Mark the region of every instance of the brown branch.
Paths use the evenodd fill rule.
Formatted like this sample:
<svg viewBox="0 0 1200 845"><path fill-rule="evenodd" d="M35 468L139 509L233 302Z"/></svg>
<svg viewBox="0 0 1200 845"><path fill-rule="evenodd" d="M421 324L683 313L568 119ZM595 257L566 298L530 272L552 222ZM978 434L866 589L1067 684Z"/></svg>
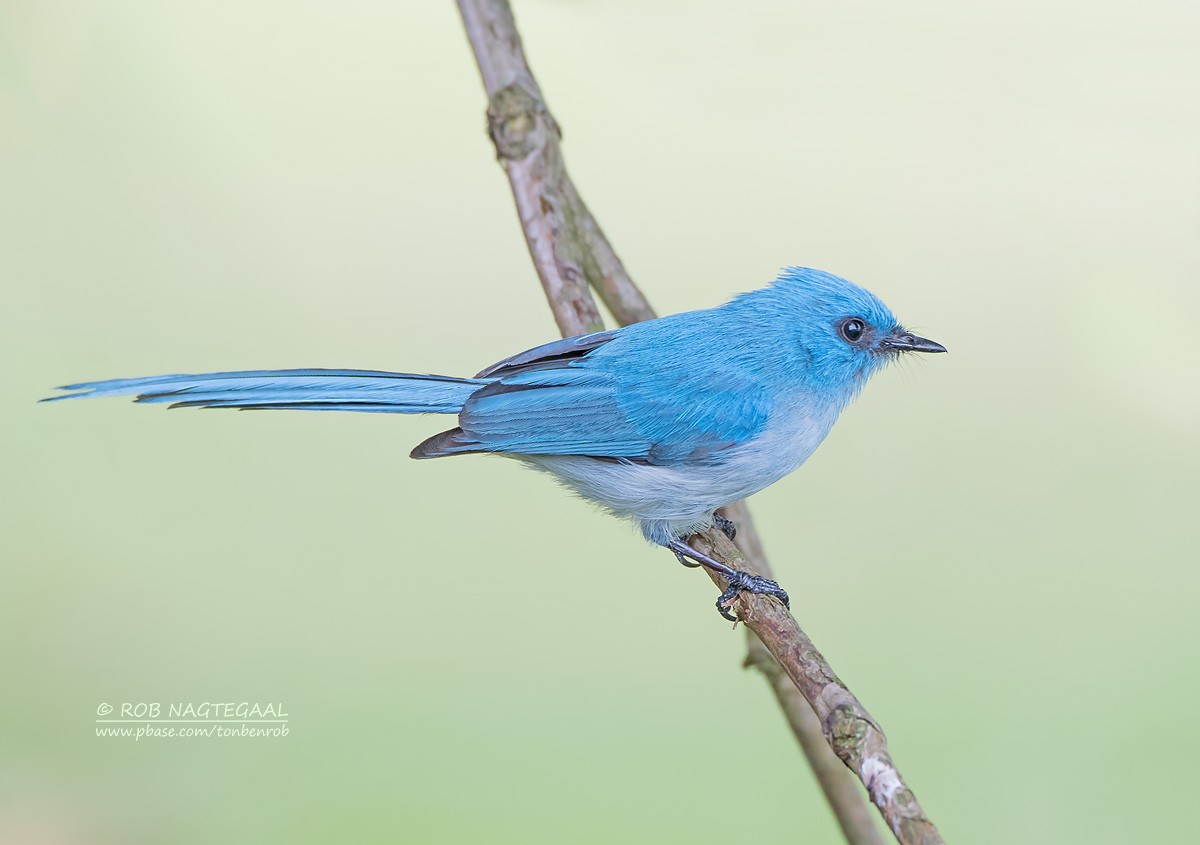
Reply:
<svg viewBox="0 0 1200 845"><path fill-rule="evenodd" d="M851 773L836 755L826 737L822 723L808 702L753 629L747 626L747 653L745 665L759 670L767 681L799 744L848 842L852 845L883 845L883 840L874 823L869 807L862 797L861 788ZM762 543L746 503L741 501L722 509L723 515L737 524L736 547L750 561L749 568L767 577L773 577Z"/></svg>
<svg viewBox="0 0 1200 845"><path fill-rule="evenodd" d="M882 729L840 679L799 625L794 616L777 601L760 595L744 593L735 601L738 616L754 634L814 711L828 745L847 767L856 774L891 830L902 845L939 845L943 841L894 765ZM711 528L690 538L689 542L699 551L709 554L737 569L764 574L719 530ZM713 579L722 590L727 584L715 575ZM748 660L755 660L753 649Z"/></svg>
<svg viewBox="0 0 1200 845"><path fill-rule="evenodd" d="M567 177L564 183L567 198L574 209L585 248L585 272L590 285L594 288L617 322L622 325L653 319L657 316L639 288L635 285L596 221L579 196L572 181Z"/></svg>
<svg viewBox="0 0 1200 845"><path fill-rule="evenodd" d="M487 113L489 132L499 158L508 175L527 245L559 328L565 337L602 329L602 319L587 286L594 286L616 319L623 324L653 318L653 311L626 271L584 203L566 171L561 152L559 130L528 67L508 3L464 0L458 4L489 100Z"/></svg>
<svg viewBox="0 0 1200 845"><path fill-rule="evenodd" d="M561 153L559 132L529 68L507 0L458 0L459 9L487 92L489 133L510 181L526 241L555 319L564 337L601 329L602 321L587 286L593 287L621 325L654 318L653 309L629 276L567 174ZM776 601L748 595L738 600L739 613L750 631L746 663L762 671L796 735L849 842L853 845L880 845L881 841L856 784L838 758L858 776L900 842L931 845L942 841L891 763L882 731L833 672L791 615ZM738 524L740 551L717 530L695 536L692 542L735 567L771 576L750 512L740 502L724 510Z"/></svg>
<svg viewBox="0 0 1200 845"><path fill-rule="evenodd" d="M508 176L529 251L561 333L566 337L603 329L602 317L588 290L585 266L587 259L578 211L571 197L578 197L565 171L559 144L560 132L529 69L507 3L464 0L458 4L489 98L487 114L489 134Z"/></svg>

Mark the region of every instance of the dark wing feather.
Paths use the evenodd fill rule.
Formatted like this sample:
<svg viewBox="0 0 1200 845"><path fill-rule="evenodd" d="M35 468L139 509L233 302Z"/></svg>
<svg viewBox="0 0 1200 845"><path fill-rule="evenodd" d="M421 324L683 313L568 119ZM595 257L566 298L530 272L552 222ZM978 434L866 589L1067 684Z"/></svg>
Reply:
<svg viewBox="0 0 1200 845"><path fill-rule="evenodd" d="M578 359L614 339L620 330L609 330L589 334L566 338L538 346L505 359L490 366L479 373L476 378L502 378L533 369L543 369L563 366L572 360Z"/></svg>

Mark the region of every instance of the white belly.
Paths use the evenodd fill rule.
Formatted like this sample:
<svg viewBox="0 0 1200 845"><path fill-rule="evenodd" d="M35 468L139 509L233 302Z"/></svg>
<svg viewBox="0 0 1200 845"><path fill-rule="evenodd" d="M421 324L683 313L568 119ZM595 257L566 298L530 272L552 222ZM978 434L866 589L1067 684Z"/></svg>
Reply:
<svg viewBox="0 0 1200 845"><path fill-rule="evenodd" d="M514 456L534 467L552 474L577 494L600 505L616 515L637 520L647 540L661 545L709 525L715 510L764 489L799 467L823 440L836 418L836 413L817 416L798 412L773 421L756 440L724 452L722 461L678 466L663 466L579 456Z"/></svg>

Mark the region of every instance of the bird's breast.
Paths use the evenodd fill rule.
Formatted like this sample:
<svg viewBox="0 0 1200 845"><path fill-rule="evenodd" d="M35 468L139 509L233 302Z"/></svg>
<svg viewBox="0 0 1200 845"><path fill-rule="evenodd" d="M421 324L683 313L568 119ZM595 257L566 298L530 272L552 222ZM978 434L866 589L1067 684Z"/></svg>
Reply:
<svg viewBox="0 0 1200 845"><path fill-rule="evenodd" d="M726 463L733 473L755 488L754 492L772 484L800 467L822 442L836 419L836 414L822 413L802 408L786 408L781 412L774 414L759 436L731 451Z"/></svg>

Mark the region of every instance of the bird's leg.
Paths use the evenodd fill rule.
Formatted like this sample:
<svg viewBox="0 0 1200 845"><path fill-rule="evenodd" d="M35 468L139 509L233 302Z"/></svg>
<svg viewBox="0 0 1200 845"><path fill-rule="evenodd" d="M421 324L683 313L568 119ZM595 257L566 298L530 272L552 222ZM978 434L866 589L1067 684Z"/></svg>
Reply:
<svg viewBox="0 0 1200 845"><path fill-rule="evenodd" d="M713 523L716 528L724 533L731 542L735 539L737 531L736 523L729 519L719 514L714 514L713 519ZM691 561L678 551L672 550L680 564L689 568L698 568L704 564Z"/></svg>
<svg viewBox="0 0 1200 845"><path fill-rule="evenodd" d="M716 607L722 616L731 621L739 621L728 609L743 591L771 596L779 600L785 607L790 609L790 601L787 593L775 581L733 568L699 552L681 540L673 539L666 545L682 563L686 558L696 562L688 565L699 565L719 574L728 582L729 586L717 600Z"/></svg>
<svg viewBox="0 0 1200 845"><path fill-rule="evenodd" d="M732 520L719 514L714 514L713 519L714 526L722 532L731 541L735 540L737 532L737 524Z"/></svg>

